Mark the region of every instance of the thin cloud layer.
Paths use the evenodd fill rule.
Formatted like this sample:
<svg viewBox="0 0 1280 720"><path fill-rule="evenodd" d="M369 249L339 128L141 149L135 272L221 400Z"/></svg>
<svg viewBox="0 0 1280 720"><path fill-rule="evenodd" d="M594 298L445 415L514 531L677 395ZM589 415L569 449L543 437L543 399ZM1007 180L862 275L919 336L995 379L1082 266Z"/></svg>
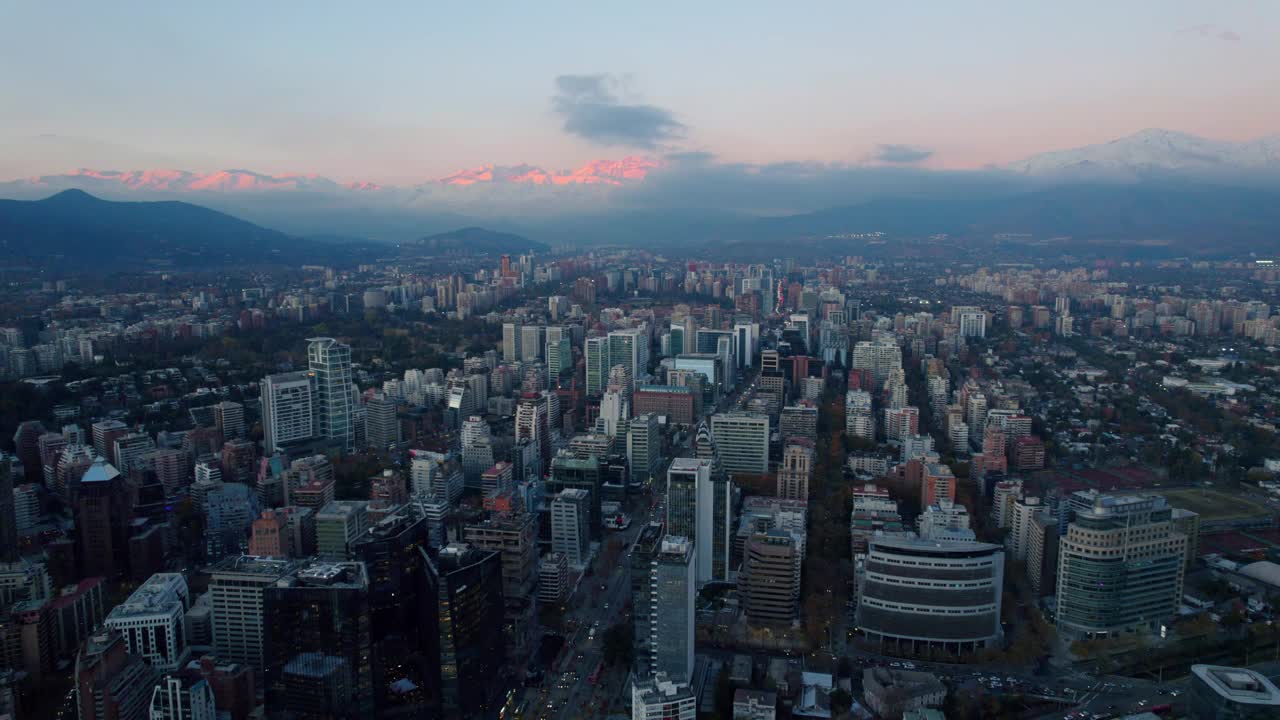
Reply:
<svg viewBox="0 0 1280 720"><path fill-rule="evenodd" d="M615 76L608 74L589 75L562 75L556 78L556 92L551 99L553 112L563 117L563 131L599 145L629 147L650 150L657 149L663 144L683 137L687 126L677 120L671 111L654 105L623 102L616 92L622 84Z"/></svg>
<svg viewBox="0 0 1280 720"><path fill-rule="evenodd" d="M1216 39L1227 42L1235 43L1241 41L1241 36L1234 31L1214 24L1206 23L1185 28L1180 31L1181 34L1193 35L1209 39Z"/></svg>
<svg viewBox="0 0 1280 720"><path fill-rule="evenodd" d="M896 164L912 164L922 162L934 154L933 150L925 148L902 144L880 144L874 154L873 159L882 162Z"/></svg>

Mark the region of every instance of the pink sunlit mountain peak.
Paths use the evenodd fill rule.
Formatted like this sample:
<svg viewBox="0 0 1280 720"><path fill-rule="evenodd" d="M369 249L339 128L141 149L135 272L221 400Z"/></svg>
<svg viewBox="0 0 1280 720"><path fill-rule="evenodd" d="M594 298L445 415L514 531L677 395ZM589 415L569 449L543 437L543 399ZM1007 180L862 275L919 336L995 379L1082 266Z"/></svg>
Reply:
<svg viewBox="0 0 1280 720"><path fill-rule="evenodd" d="M552 171L526 164L507 166L488 164L456 172L437 180L438 184L460 186L490 183L503 183L545 185L584 185L588 184L619 185L644 179L650 171L661 167L661 162L655 159L637 156L630 156L617 160L594 160L572 170Z"/></svg>

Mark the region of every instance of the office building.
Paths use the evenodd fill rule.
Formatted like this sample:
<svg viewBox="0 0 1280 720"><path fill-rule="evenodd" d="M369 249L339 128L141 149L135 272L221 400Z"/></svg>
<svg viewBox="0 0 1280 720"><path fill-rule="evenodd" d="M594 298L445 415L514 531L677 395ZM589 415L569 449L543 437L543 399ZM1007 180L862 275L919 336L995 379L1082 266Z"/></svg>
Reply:
<svg viewBox="0 0 1280 720"><path fill-rule="evenodd" d="M785 407L780 411L779 428L780 435L784 440L794 437L817 441L818 410L817 405L809 401L803 401L799 404Z"/></svg>
<svg viewBox="0 0 1280 720"><path fill-rule="evenodd" d="M166 675L160 679L153 689L149 707L149 720L217 720L218 715L213 689L209 682L202 678L188 675Z"/></svg>
<svg viewBox="0 0 1280 720"><path fill-rule="evenodd" d="M205 493L203 507L205 520L204 525L205 555L208 561L215 562L232 555L238 555L247 551L254 520L259 517L259 507L256 493L250 486L238 483L223 483L219 482Z"/></svg>
<svg viewBox="0 0 1280 720"><path fill-rule="evenodd" d="M1200 664L1193 664L1191 668L1191 674L1187 696L1187 717L1191 720L1262 720L1280 717L1280 689L1265 676L1251 669Z"/></svg>
<svg viewBox="0 0 1280 720"><path fill-rule="evenodd" d="M514 640L514 649L523 650L530 640L529 635L535 624L533 616L538 578L537 519L534 514L513 508L506 510L489 512L487 518L480 522L467 524L462 531L466 543L477 549L499 552L502 570L502 591L504 602L504 618L507 636ZM555 508L553 504L552 517L554 538Z"/></svg>
<svg viewBox="0 0 1280 720"><path fill-rule="evenodd" d="M158 674L156 670L141 657L128 652L124 638L118 632L105 628L90 636L77 653L74 675L74 694L79 720L114 720L126 718L142 718L147 716L151 698Z"/></svg>
<svg viewBox="0 0 1280 720"><path fill-rule="evenodd" d="M543 556L538 565L538 586L537 599L539 604L551 607L558 606L567 600L569 589L569 566L567 556L562 553L552 552Z"/></svg>
<svg viewBox="0 0 1280 720"><path fill-rule="evenodd" d="M406 507L373 525L352 544L351 553L365 568L368 579L368 612L371 655L370 662L375 706L380 713L426 711L424 703L401 698L395 687L412 685L421 688L433 685L437 670L431 658L436 632L435 606L429 595L430 588L426 517L415 508Z"/></svg>
<svg viewBox="0 0 1280 720"><path fill-rule="evenodd" d="M19 527L14 475L11 460L6 457L0 460L0 519L4 519L0 524L0 563L14 563L20 559L19 544Z"/></svg>
<svg viewBox="0 0 1280 720"><path fill-rule="evenodd" d="M368 577L364 563L334 563L313 561L299 567L264 589L263 596L264 660L266 705L281 712L323 716L355 715L370 718L375 712L373 683Z"/></svg>
<svg viewBox="0 0 1280 720"><path fill-rule="evenodd" d="M212 597L212 618L213 646L218 657L226 661L251 666L260 675L264 667L264 590L289 575L298 564L287 560L240 556L227 559L213 567L210 573L209 591Z"/></svg>
<svg viewBox="0 0 1280 720"><path fill-rule="evenodd" d="M440 453L423 450L410 450L410 495L417 501L435 501L447 505L451 505L457 502L464 490L465 475L461 464L454 453Z"/></svg>
<svg viewBox="0 0 1280 720"><path fill-rule="evenodd" d="M603 473L600 458L595 455L576 457L563 451L552 460L550 477L543 486L548 497L561 493L564 489L575 488L587 491L590 497L589 502L590 514L589 521L590 537L595 538L600 535L603 525L602 501Z"/></svg>
<svg viewBox="0 0 1280 720"><path fill-rule="evenodd" d="M365 531L368 526L368 501L345 500L328 502L316 514L316 544L319 557L329 560L351 560L351 546Z"/></svg>
<svg viewBox="0 0 1280 720"><path fill-rule="evenodd" d="M636 380L647 375L650 337L644 329L636 328L611 331L608 335L608 368L622 365L631 381L631 387L625 388L628 392L633 389Z"/></svg>
<svg viewBox="0 0 1280 720"><path fill-rule="evenodd" d="M1172 527L1172 510L1161 496L1101 496L1097 496L1091 509L1078 510L1059 544L1057 588L1057 625L1060 634L1069 639L1106 637L1139 630L1155 630L1175 616L1183 593L1184 561L1187 538Z"/></svg>
<svg viewBox="0 0 1280 720"><path fill-rule="evenodd" d="M500 691L506 682L500 671L507 655L504 635L501 562L498 552L480 550L464 544L450 544L440 550L435 560L434 587L439 632L440 690L443 699L441 716L450 720L491 716L501 704Z"/></svg>
<svg viewBox="0 0 1280 720"><path fill-rule="evenodd" d="M588 490L577 488L568 488L561 491L551 503L551 534L553 551L564 554L573 568L580 569L586 566L590 553L590 544L591 496Z"/></svg>
<svg viewBox="0 0 1280 720"><path fill-rule="evenodd" d="M586 368L585 380L586 386L586 394L593 397L603 393L610 367L609 340L607 336L587 337L584 344L584 357Z"/></svg>
<svg viewBox="0 0 1280 720"><path fill-rule="evenodd" d="M638 681L633 685L631 698L632 712L632 720L694 720L697 716L697 698L687 681L677 679L665 673L658 673L650 677Z"/></svg>
<svg viewBox="0 0 1280 720"><path fill-rule="evenodd" d="M652 413L643 413L630 420L627 425L627 435L626 450L631 476L630 481L634 484L644 483L652 479L654 470L661 459L661 432L657 415Z"/></svg>
<svg viewBox="0 0 1280 720"><path fill-rule="evenodd" d="M318 434L332 441L341 449L347 452L355 451L355 411L352 394L351 348L331 338L313 338L308 341L308 354L309 370L315 377L317 402Z"/></svg>
<svg viewBox="0 0 1280 720"><path fill-rule="evenodd" d="M864 567L857 613L857 623L868 639L879 644L882 649L903 649L912 653L932 646L957 655L996 645L1002 637L1001 613L1004 561L1004 551L997 545L972 542L948 542L903 538L871 538Z"/></svg>
<svg viewBox="0 0 1280 720"><path fill-rule="evenodd" d="M687 682L691 679L694 667L694 627L696 584L696 564L694 544L689 539L668 534L663 538L652 567L652 587L655 597L651 607L649 647L653 653L652 669L656 672L661 672L680 682Z"/></svg>
<svg viewBox="0 0 1280 720"><path fill-rule="evenodd" d="M117 420L104 420L92 424L91 429L93 448L98 457L104 458L113 465L115 464L114 453L114 443L117 438L129 433L129 426Z"/></svg>
<svg viewBox="0 0 1280 720"><path fill-rule="evenodd" d="M128 652L143 658L159 671L172 672L186 663L189 653L184 617L191 604L189 592L184 576L180 573L158 573L150 578L134 591L127 600L111 610L105 621L106 627L121 633Z"/></svg>
<svg viewBox="0 0 1280 720"><path fill-rule="evenodd" d="M747 540L742 567L738 577L738 587L745 616L750 623L757 625L789 625L797 617L800 589L800 551L791 533L781 529L771 529L766 532L754 534Z"/></svg>
<svg viewBox="0 0 1280 720"><path fill-rule="evenodd" d="M697 421L701 405L699 394L689 387L677 385L640 385L634 390L632 398L632 410L635 415L650 414L666 418L669 424L680 425L690 425Z"/></svg>
<svg viewBox="0 0 1280 720"><path fill-rule="evenodd" d="M520 360L527 363L533 363L543 359L546 342L546 327L539 325L527 325L520 328L521 337L520 344ZM504 350L505 348L505 336L504 338Z"/></svg>
<svg viewBox="0 0 1280 720"><path fill-rule="evenodd" d="M655 569L658 555L665 532L662 522L653 522L642 528L631 548L628 558L634 631L633 640L635 650L632 670L638 675L646 676L654 672L655 649L653 645L656 619L656 576Z"/></svg>
<svg viewBox="0 0 1280 720"><path fill-rule="evenodd" d="M736 473L763 475L769 472L769 420L766 415L746 412L730 412L713 415L711 422L711 432L714 437L724 471L731 474Z"/></svg>
<svg viewBox="0 0 1280 720"><path fill-rule="evenodd" d="M517 322L505 322L502 328L502 358L505 363L517 363L523 359L522 349L523 338L522 325Z"/></svg>
<svg viewBox="0 0 1280 720"><path fill-rule="evenodd" d="M726 479L712 479L713 464L710 459L676 458L670 464L667 475L667 511L666 526L669 534L684 537L691 541L696 551L696 578L699 586L711 581L727 581L730 541L731 497Z"/></svg>
<svg viewBox="0 0 1280 720"><path fill-rule="evenodd" d="M129 433L118 437L114 440L113 457L117 458L113 463L123 476L128 476L135 471L140 471L146 468L142 458L155 449L155 442L149 434L143 433Z"/></svg>
<svg viewBox="0 0 1280 720"><path fill-rule="evenodd" d="M815 453L813 441L805 438L793 437L788 439L783 452L782 462L777 473L777 496L786 499L809 500L809 483L814 469Z"/></svg>

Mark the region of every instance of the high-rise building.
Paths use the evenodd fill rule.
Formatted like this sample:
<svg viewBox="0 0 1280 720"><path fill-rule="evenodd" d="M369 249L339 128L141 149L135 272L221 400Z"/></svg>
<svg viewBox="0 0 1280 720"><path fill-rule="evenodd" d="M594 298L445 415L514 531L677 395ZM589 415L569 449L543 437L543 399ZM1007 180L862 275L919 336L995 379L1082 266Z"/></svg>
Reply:
<svg viewBox="0 0 1280 720"><path fill-rule="evenodd" d="M817 441L818 409L815 403L809 402L803 402L799 404L785 407L780 411L779 427L780 435L784 440L794 437Z"/></svg>
<svg viewBox="0 0 1280 720"><path fill-rule="evenodd" d="M314 373L304 371L265 376L260 385L264 453L272 454L293 443L308 440L318 435L317 421L318 403L316 377Z"/></svg>
<svg viewBox="0 0 1280 720"><path fill-rule="evenodd" d="M1060 534L1057 519L1045 512L1033 515L1027 543L1027 552L1025 564L1027 577L1032 591L1038 597L1053 595L1056 582Z"/></svg>
<svg viewBox="0 0 1280 720"><path fill-rule="evenodd" d="M846 416L845 431L847 435L871 441L875 440L875 423L872 408L872 397L869 392L861 390L850 390L846 396Z"/></svg>
<svg viewBox="0 0 1280 720"><path fill-rule="evenodd" d="M349 500L327 502L316 514L316 530L317 552L320 558L339 561L351 559L351 546L366 530L368 523L368 501Z"/></svg>
<svg viewBox="0 0 1280 720"><path fill-rule="evenodd" d="M648 370L649 337L643 329L632 328L610 332L608 336L608 368L622 364L633 385L626 390L632 390L636 380L646 375Z"/></svg>
<svg viewBox="0 0 1280 720"><path fill-rule="evenodd" d="M93 447L99 457L104 458L114 465L115 461L114 454L114 440L130 432L128 426L117 420L106 420L94 423L91 427L92 433Z"/></svg>
<svg viewBox="0 0 1280 720"><path fill-rule="evenodd" d="M298 564L294 561L246 556L239 556L226 559L212 568L210 575L209 590L212 596L212 619L213 645L218 657L224 660L252 666L260 676L264 668L264 590L291 574Z"/></svg>
<svg viewBox="0 0 1280 720"><path fill-rule="evenodd" d="M602 393L607 381L608 373L610 367L609 340L607 336L587 337L584 344L584 357L586 368L585 384L587 396L596 396Z"/></svg>
<svg viewBox="0 0 1280 720"><path fill-rule="evenodd" d="M431 657L436 640L435 607L429 594L426 517L411 507L407 507L372 526L356 540L351 549L352 555L365 566L368 578L369 625L374 702L379 712L425 710L423 706L401 702L394 689L397 683L410 683L417 687L433 687L437 670Z"/></svg>
<svg viewBox="0 0 1280 720"><path fill-rule="evenodd" d="M534 629L534 617L536 585L539 578L537 557L537 519L534 514L513 508L505 511L492 511L484 521L467 524L463 530L463 536L466 543L481 550L491 550L499 553L502 567L502 591L504 602L505 633L513 642L513 650L524 651L531 642L530 634ZM553 505L553 544L554 538L555 509Z"/></svg>
<svg viewBox="0 0 1280 720"><path fill-rule="evenodd" d="M367 447L377 450L384 450L400 441L401 435L401 429L397 414L397 404L394 399L379 392L367 401L365 408L365 435Z"/></svg>
<svg viewBox="0 0 1280 720"><path fill-rule="evenodd" d="M783 452L782 462L777 473L777 497L788 499L807 500L809 496L809 482L814 469L815 451L813 441L805 438L794 438L789 438Z"/></svg>
<svg viewBox="0 0 1280 720"><path fill-rule="evenodd" d="M0 563L10 563L18 561L20 557L18 541L18 526L13 473L11 460L7 457L0 458L0 518L5 518L0 524Z"/></svg>
<svg viewBox="0 0 1280 720"><path fill-rule="evenodd" d="M222 434L224 441L243 438L246 433L244 406L239 403L231 401L223 401L213 406L214 425Z"/></svg>
<svg viewBox="0 0 1280 720"><path fill-rule="evenodd" d="M797 617L800 587L799 551L792 533L779 529L774 529L752 535L746 543L742 568L738 576L738 586L747 620L754 624L789 624Z"/></svg>
<svg viewBox="0 0 1280 720"><path fill-rule="evenodd" d="M323 717L353 715L370 718L375 713L368 577L364 563L333 563L314 561L297 568L263 591L264 664L266 704L282 712Z"/></svg>
<svg viewBox="0 0 1280 720"><path fill-rule="evenodd" d="M694 664L694 627L696 580L696 562L693 542L683 537L668 535L663 538L652 566L652 589L654 594L649 625L650 635L649 647L653 653L652 668L654 672L661 672L681 682L688 682L692 676Z"/></svg>
<svg viewBox="0 0 1280 720"><path fill-rule="evenodd" d="M854 345L851 361L853 369L859 369L868 371L876 387L880 387L889 377L890 371L902 368L902 355L901 348L895 343L883 340L859 341Z"/></svg>
<svg viewBox="0 0 1280 720"><path fill-rule="evenodd" d="M501 559L497 552L479 550L464 544L450 544L440 550L435 560L433 582L439 633L440 692L443 699L441 717L449 720L491 716L501 703L500 693L504 680L500 671L506 655L504 633Z"/></svg>
<svg viewBox="0 0 1280 720"><path fill-rule="evenodd" d="M656 621L656 605L655 566L665 532L662 522L653 522L643 527L631 548L629 559L634 631L634 672L642 677L652 673L655 654L653 629Z"/></svg>
<svg viewBox="0 0 1280 720"><path fill-rule="evenodd" d="M661 433L657 414L645 413L638 415L627 423L627 440L626 449L631 475L631 482L637 484L650 480L660 459L661 449Z"/></svg>
<svg viewBox="0 0 1280 720"><path fill-rule="evenodd" d="M577 458L567 451L563 451L552 460L550 477L545 484L545 490L548 496L557 494L568 488L579 488L590 492L590 531L592 537L598 537L603 525L602 501L603 470L600 457L595 454Z"/></svg>
<svg viewBox="0 0 1280 720"><path fill-rule="evenodd" d="M886 648L901 646L910 648L935 647L957 654L971 652L998 643L1002 637L1001 610L1004 552L998 545L972 542L941 542L932 540L873 538L865 561L856 620L868 638Z"/></svg>
<svg viewBox="0 0 1280 720"><path fill-rule="evenodd" d="M87 576L101 576L112 579L123 573L127 566L127 526L129 511L124 480L112 465L100 457L89 466L81 477L75 507L77 538L80 554L82 572Z"/></svg>
<svg viewBox="0 0 1280 720"><path fill-rule="evenodd" d="M190 654L184 620L186 611L191 608L191 598L184 576L180 573L159 573L152 576L132 593L129 598L111 610L105 621L105 626L120 633L129 653L142 657L155 668L163 672L172 672L185 664Z"/></svg>
<svg viewBox="0 0 1280 720"><path fill-rule="evenodd" d="M508 322L503 324L502 357L504 362L515 363L523 360L522 349L522 343L523 337L521 324L517 322Z"/></svg>
<svg viewBox="0 0 1280 720"><path fill-rule="evenodd" d="M143 433L129 433L118 437L114 440L112 454L116 459L113 463L123 476L128 476L136 470L141 470L144 466L142 459L147 454L155 449L155 442L149 434Z"/></svg>
<svg viewBox="0 0 1280 720"><path fill-rule="evenodd" d="M149 708L149 720L215 720L218 716L213 689L208 681L198 676L184 675L165 675L155 686L151 696Z"/></svg>
<svg viewBox="0 0 1280 720"><path fill-rule="evenodd" d="M650 677L638 681L633 685L631 694L632 720L695 720L697 713L697 697L687 681L676 679L666 673L658 673Z"/></svg>
<svg viewBox="0 0 1280 720"><path fill-rule="evenodd" d="M584 567L588 559L591 533L590 525L591 513L591 493L585 489L575 488L568 488L561 491L551 503L551 534L553 552L565 554L570 565L579 569Z"/></svg>
<svg viewBox="0 0 1280 720"><path fill-rule="evenodd" d="M1176 614L1182 596L1186 537L1172 527L1172 510L1161 496L1102 496L1096 497L1092 507L1076 511L1065 536L1060 539L1057 584L1057 626L1065 638L1107 637L1123 632L1156 628Z"/></svg>
<svg viewBox="0 0 1280 720"><path fill-rule="evenodd" d="M1013 500L1011 528L1007 541L1008 548L1015 561L1026 561L1029 547L1034 528L1034 518L1044 512L1045 508L1041 503L1040 498L1035 496L1029 496Z"/></svg>
<svg viewBox="0 0 1280 720"><path fill-rule="evenodd" d="M954 501L956 496L956 480L949 466L941 463L925 462L923 468L921 486L921 507L926 507L942 499Z"/></svg>
<svg viewBox="0 0 1280 720"><path fill-rule="evenodd" d="M331 338L309 338L308 351L309 370L315 376L318 405L318 434L334 442L347 453L355 450L355 411L352 394L351 348Z"/></svg>
<svg viewBox="0 0 1280 720"><path fill-rule="evenodd" d="M77 654L74 676L75 694L79 720L109 720L146 717L158 672L141 657L128 652L124 638L119 632L104 628L89 637Z"/></svg>
<svg viewBox="0 0 1280 720"><path fill-rule="evenodd" d="M667 477L667 515L666 524L669 534L681 536L691 541L696 552L696 579L699 586L708 582L727 580L729 557L732 507L727 478L714 478L712 461L708 459L675 458L669 466Z"/></svg>
<svg viewBox="0 0 1280 720"><path fill-rule="evenodd" d="M950 500L944 498L924 509L918 520L918 530L920 538L940 541L969 542L976 540L975 535L970 528L970 519L965 507Z"/></svg>
<svg viewBox="0 0 1280 720"><path fill-rule="evenodd" d="M526 439L532 442L538 448L540 461L539 475L546 469L551 453L550 423L545 400L537 395L527 394L517 402L515 421L515 438L517 442Z"/></svg>
<svg viewBox="0 0 1280 720"><path fill-rule="evenodd" d="M713 415L711 422L711 430L716 442L724 472L762 475L767 474L769 469L769 418L763 414L743 412L730 412Z"/></svg>

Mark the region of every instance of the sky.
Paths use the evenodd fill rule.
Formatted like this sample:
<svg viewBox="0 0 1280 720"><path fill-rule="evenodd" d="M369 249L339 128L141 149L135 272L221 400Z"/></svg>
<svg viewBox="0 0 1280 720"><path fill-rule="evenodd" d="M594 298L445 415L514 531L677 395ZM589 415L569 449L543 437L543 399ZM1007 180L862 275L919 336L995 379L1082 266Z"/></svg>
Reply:
<svg viewBox="0 0 1280 720"><path fill-rule="evenodd" d="M971 168L1010 162L1034 153L1105 141L1157 126L1230 141L1280 133L1280 2L1160 0L1045 2L705 2L588 3L260 2L8 2L0 6L0 179L57 173L78 167L121 170L174 167L198 172L239 167L269 173L317 173L343 182L415 183L486 163L568 169L594 159L698 153L731 163L809 162Z"/></svg>

